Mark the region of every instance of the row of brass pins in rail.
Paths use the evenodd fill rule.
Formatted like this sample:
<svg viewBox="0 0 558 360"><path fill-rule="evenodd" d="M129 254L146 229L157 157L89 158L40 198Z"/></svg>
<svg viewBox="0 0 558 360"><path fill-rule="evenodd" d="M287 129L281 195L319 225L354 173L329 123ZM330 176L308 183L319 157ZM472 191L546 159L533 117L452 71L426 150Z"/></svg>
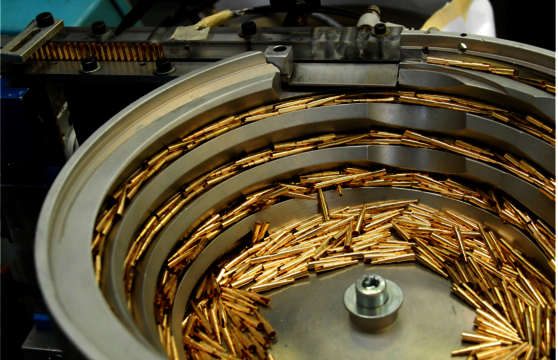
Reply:
<svg viewBox="0 0 558 360"><path fill-rule="evenodd" d="M545 81L540 79L518 76L518 69L510 68L499 66L494 66L488 63L471 62L453 59L428 56L425 62L440 65L451 66L458 67L480 71L487 71L493 74L505 76L509 77L517 81L525 83L529 85L544 89L548 92L555 94L556 92L556 86L549 84Z"/></svg>
<svg viewBox="0 0 558 360"><path fill-rule="evenodd" d="M49 43L44 45L31 56L32 60L80 60L87 57L92 56L102 61L153 61L164 57L164 52L161 44L145 43L128 44L112 43L68 43Z"/></svg>

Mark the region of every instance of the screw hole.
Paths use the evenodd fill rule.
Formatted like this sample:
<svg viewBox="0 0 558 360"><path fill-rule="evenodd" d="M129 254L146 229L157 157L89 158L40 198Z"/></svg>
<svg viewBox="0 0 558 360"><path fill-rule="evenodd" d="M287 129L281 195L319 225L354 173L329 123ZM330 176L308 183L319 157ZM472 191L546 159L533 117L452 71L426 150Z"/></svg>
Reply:
<svg viewBox="0 0 558 360"><path fill-rule="evenodd" d="M139 65L141 66L145 66L147 64L145 62L141 62Z"/></svg>
<svg viewBox="0 0 558 360"><path fill-rule="evenodd" d="M424 54L429 54L430 52L429 48L428 47L424 47L423 46L422 51Z"/></svg>
<svg viewBox="0 0 558 360"><path fill-rule="evenodd" d="M53 61L52 63L53 65L57 65L59 63L57 61Z"/></svg>
<svg viewBox="0 0 558 360"><path fill-rule="evenodd" d="M460 36L462 37L466 37L468 35L466 33L462 33Z"/></svg>
<svg viewBox="0 0 558 360"><path fill-rule="evenodd" d="M377 23L374 27L374 28L376 31L385 32L386 28L386 27L385 23Z"/></svg>
<svg viewBox="0 0 558 360"><path fill-rule="evenodd" d="M372 277L367 277L363 280L362 285L364 288L369 289L373 289L379 286L380 282L379 278L378 278L374 276L370 276Z"/></svg>
<svg viewBox="0 0 558 360"><path fill-rule="evenodd" d="M184 47L185 52L189 52L191 50L190 46L186 45Z"/></svg>
<svg viewBox="0 0 558 360"><path fill-rule="evenodd" d="M288 47L280 45L282 46L277 46L273 48L273 51L276 52L283 52L287 50L287 48Z"/></svg>

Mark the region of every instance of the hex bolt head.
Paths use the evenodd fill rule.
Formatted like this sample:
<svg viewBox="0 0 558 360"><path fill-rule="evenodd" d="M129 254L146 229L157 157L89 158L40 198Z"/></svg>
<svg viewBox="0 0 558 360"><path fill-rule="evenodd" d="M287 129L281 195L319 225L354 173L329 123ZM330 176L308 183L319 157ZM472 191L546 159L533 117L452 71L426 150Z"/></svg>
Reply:
<svg viewBox="0 0 558 360"><path fill-rule="evenodd" d="M371 274L369 275L364 275L357 280L355 284L356 298L358 305L367 308L375 308L384 305L388 299L387 284L384 278L378 275Z"/></svg>
<svg viewBox="0 0 558 360"><path fill-rule="evenodd" d="M387 30L385 23L378 23L374 25L374 34L378 36L378 35L382 35L386 34Z"/></svg>
<svg viewBox="0 0 558 360"><path fill-rule="evenodd" d="M167 73L171 71L172 69L172 65L169 59L167 58L161 58L157 60L156 61L156 69L158 73Z"/></svg>
<svg viewBox="0 0 558 360"><path fill-rule="evenodd" d="M98 69L99 65L96 58L91 56L90 56L81 60L81 65L83 72L88 73L92 72Z"/></svg>
<svg viewBox="0 0 558 360"><path fill-rule="evenodd" d="M252 21L246 21L242 23L241 27L242 35L245 37L252 36L256 34L257 32L257 28L256 24Z"/></svg>
<svg viewBox="0 0 558 360"><path fill-rule="evenodd" d="M174 65L172 63L168 58L161 58L155 61L155 68L153 68L153 74L161 76L167 75L173 73L176 69Z"/></svg>
<svg viewBox="0 0 558 360"><path fill-rule="evenodd" d="M46 27L50 26L54 24L54 20L52 14L49 12L44 12L37 15L36 18L37 25L40 27Z"/></svg>
<svg viewBox="0 0 558 360"><path fill-rule="evenodd" d="M376 330L384 328L395 322L399 308L401 307L403 300L403 293L397 284L376 274L367 274L360 277L356 282L351 284L345 291L343 298L344 304L349 313L350 320L358 327L368 330Z"/></svg>
<svg viewBox="0 0 558 360"><path fill-rule="evenodd" d="M380 14L380 8L378 6L374 5L370 6L369 6L366 12L369 13L376 12L379 16Z"/></svg>
<svg viewBox="0 0 558 360"><path fill-rule="evenodd" d="M107 31L107 27L104 21L95 21L97 22L93 22L91 26L92 33L96 35L102 35L106 33Z"/></svg>

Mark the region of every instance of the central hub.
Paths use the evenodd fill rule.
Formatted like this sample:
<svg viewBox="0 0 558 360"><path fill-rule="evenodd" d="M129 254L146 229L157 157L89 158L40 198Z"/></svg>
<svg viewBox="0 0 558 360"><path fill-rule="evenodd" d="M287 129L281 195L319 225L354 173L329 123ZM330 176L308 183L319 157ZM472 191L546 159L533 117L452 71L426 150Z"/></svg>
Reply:
<svg viewBox="0 0 558 360"><path fill-rule="evenodd" d="M397 284L376 274L366 274L359 278L347 288L344 294L344 304L349 313L352 322L357 326L366 330L376 330L387 327L395 321L397 317L397 312L401 305L403 300L403 293Z"/></svg>

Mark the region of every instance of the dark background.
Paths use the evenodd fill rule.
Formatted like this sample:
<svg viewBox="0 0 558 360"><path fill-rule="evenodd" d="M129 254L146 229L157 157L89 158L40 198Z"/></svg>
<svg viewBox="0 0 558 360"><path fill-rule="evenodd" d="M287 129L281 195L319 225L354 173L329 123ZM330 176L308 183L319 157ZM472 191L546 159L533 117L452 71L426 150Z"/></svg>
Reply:
<svg viewBox="0 0 558 360"><path fill-rule="evenodd" d="M547 0L531 2L524 2L504 0L490 0L494 11L497 37L556 51L556 2Z"/></svg>

